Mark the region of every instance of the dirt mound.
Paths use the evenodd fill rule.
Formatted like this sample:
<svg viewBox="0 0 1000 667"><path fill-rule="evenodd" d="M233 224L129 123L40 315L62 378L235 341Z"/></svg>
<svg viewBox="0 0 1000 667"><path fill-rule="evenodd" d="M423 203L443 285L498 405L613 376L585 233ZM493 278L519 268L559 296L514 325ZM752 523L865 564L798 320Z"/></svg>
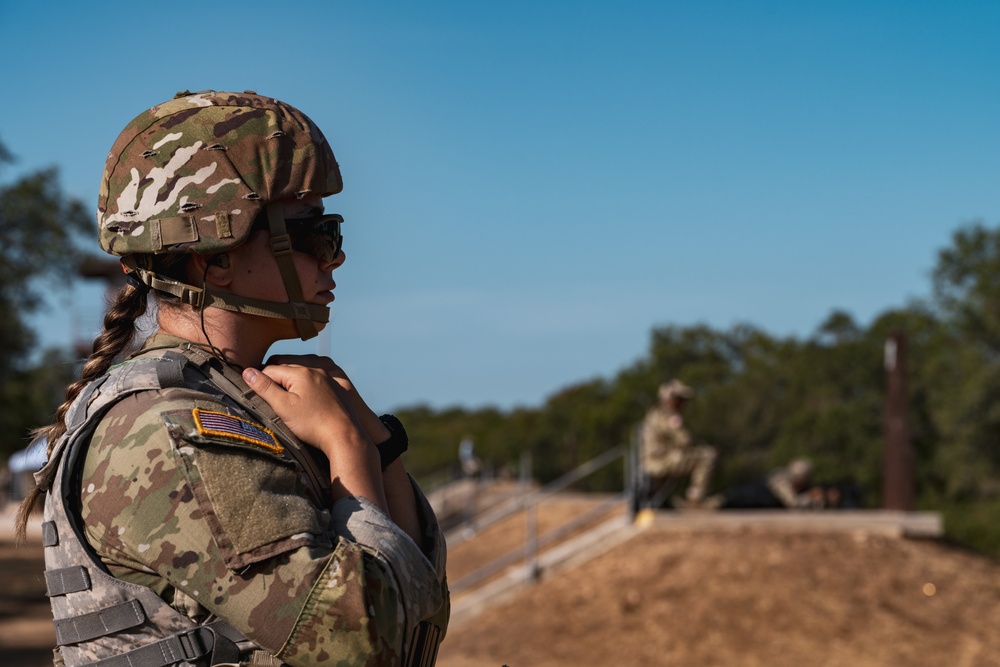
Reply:
<svg viewBox="0 0 1000 667"><path fill-rule="evenodd" d="M1000 563L934 543L861 534L794 534L754 530L695 533L664 532L651 527L630 540L576 568L562 571L464 623L456 624L440 649L439 667L543 667L577 665L647 666L651 665L732 666L937 666L976 667L1000 666ZM4 573L0 597L0 665L30 667L51 664L52 629L41 570L41 546L36 542L14 550L0 539L0 565ZM486 533L455 551L453 576L470 571L484 554L506 549L517 527ZM549 513L575 512L569 504L551 503ZM555 518L544 511L539 523L542 530Z"/></svg>
<svg viewBox="0 0 1000 667"><path fill-rule="evenodd" d="M20 547L14 547L12 541L0 532L0 622L0 663L5 667L40 667L52 664L52 648L55 642L55 636L49 604L45 594L42 547L40 543L35 541Z"/></svg>
<svg viewBox="0 0 1000 667"><path fill-rule="evenodd" d="M578 568L561 572L454 629L442 645L438 664L443 667L598 665L796 666L986 666L1000 663L1000 563L930 542L860 534L793 534L758 531L677 534L650 529Z"/></svg>

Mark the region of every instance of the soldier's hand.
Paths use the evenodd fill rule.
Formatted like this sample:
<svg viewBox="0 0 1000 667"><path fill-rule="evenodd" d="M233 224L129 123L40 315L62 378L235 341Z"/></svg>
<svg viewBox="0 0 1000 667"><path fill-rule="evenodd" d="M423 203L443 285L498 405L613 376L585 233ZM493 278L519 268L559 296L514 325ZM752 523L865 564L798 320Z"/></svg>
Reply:
<svg viewBox="0 0 1000 667"><path fill-rule="evenodd" d="M335 498L350 495L366 497L384 509L386 506L378 452L358 422L344 389L320 369L296 365L270 365L259 371L248 367L243 373L243 378L254 391L265 400L298 438L324 452L330 462Z"/></svg>
<svg viewBox="0 0 1000 667"><path fill-rule="evenodd" d="M338 364L328 357L311 354L305 355L274 355L267 360L266 364L297 365L322 370L334 382L343 389L360 424L365 432L372 441L377 443L382 442L388 438L390 434L378 418L377 414L368 406L347 374Z"/></svg>
<svg viewBox="0 0 1000 667"><path fill-rule="evenodd" d="M297 365L269 365L258 371L248 368L243 374L244 378L255 392L267 402L297 437L314 446L324 449L324 443L338 436L340 440L352 440L358 425L350 403L339 386L330 381L326 373L318 369Z"/></svg>
<svg viewBox="0 0 1000 667"><path fill-rule="evenodd" d="M273 355L265 362L265 366L276 365L296 365L323 370L330 379L334 381L349 393L357 393L356 389L344 370L329 357L311 354L303 355Z"/></svg>

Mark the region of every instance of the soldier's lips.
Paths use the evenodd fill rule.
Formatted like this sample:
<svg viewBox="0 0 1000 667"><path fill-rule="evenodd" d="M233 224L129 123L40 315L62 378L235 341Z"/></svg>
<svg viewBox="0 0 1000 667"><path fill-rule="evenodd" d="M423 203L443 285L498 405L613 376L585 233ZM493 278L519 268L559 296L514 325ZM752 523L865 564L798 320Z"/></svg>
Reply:
<svg viewBox="0 0 1000 667"><path fill-rule="evenodd" d="M334 301L335 297L332 290L325 291L319 292L316 295L316 299L325 304Z"/></svg>

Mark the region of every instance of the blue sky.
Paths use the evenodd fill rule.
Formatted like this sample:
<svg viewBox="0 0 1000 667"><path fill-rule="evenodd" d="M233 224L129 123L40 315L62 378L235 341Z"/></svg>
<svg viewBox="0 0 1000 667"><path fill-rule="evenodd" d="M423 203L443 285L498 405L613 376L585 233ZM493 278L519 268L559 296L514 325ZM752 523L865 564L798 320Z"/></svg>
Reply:
<svg viewBox="0 0 1000 667"><path fill-rule="evenodd" d="M1000 220L1000 3L984 2L504 2L405 2L77 3L0 0L0 79L3 83L0 138L20 160L3 178L49 165L60 167L64 189L93 207L104 157L119 130L139 112L183 89L256 90L299 106L325 130L344 171L345 192L327 202L327 209L345 214L347 263L339 272L332 331L316 342L282 344L277 352L328 352L345 367L373 406L534 406L568 384L613 374L645 354L653 326L704 323L721 328L746 321L777 335L808 336L835 307L866 324L878 313L928 294L935 254L963 222ZM53 299L53 307L33 320L48 345L96 334L102 307L100 289L83 286Z"/></svg>

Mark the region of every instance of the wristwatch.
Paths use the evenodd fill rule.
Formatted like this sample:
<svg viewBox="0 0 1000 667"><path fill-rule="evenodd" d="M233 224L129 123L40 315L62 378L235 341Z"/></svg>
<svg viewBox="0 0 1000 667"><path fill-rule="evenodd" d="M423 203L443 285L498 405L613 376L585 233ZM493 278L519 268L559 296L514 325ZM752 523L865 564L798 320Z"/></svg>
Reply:
<svg viewBox="0 0 1000 667"><path fill-rule="evenodd" d="M390 414L382 414L379 419L390 433L390 437L386 440L376 445L380 455L382 471L384 470L408 449L408 436L402 424L398 418Z"/></svg>

